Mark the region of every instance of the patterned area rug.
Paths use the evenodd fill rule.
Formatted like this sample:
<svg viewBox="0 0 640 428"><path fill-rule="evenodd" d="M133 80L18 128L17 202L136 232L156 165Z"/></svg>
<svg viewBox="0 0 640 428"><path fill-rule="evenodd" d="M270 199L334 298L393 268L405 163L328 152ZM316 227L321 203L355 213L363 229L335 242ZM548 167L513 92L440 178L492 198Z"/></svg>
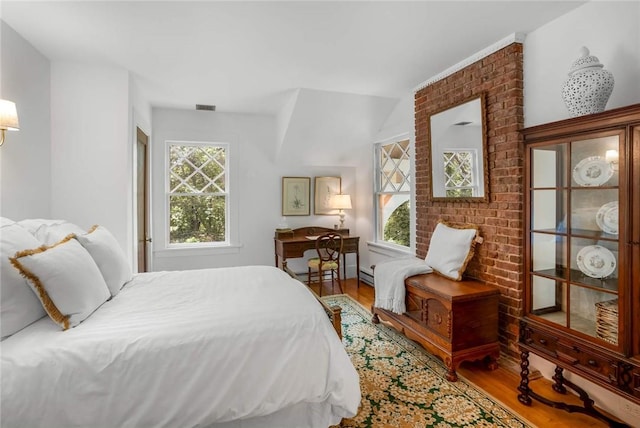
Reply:
<svg viewBox="0 0 640 428"><path fill-rule="evenodd" d="M343 342L350 357L359 374L363 399L359 412L354 418L342 420L341 427L435 427L439 428L452 427L529 427L526 422L482 391L472 385L460 376L458 381L453 383L446 380L446 369L441 361L428 353L419 345L388 327L381 324L375 325L370 321L371 313L347 295L334 295L321 298L328 304L342 306L342 322Z"/></svg>

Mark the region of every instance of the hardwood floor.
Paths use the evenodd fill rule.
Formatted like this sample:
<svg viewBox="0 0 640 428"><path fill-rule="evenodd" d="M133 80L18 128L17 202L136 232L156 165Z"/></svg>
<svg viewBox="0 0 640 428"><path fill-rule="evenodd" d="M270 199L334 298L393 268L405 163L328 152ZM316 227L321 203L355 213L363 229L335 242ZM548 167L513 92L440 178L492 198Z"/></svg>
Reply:
<svg viewBox="0 0 640 428"><path fill-rule="evenodd" d="M463 363L457 372L478 387L482 389L507 406L537 427L571 428L582 427L608 427L606 423L579 413L570 413L550 407L534 401L531 407L522 405L517 399L517 388L520 382L519 367L515 361L511 365L509 361L502 363L496 371L488 371L481 364ZM363 283L357 288L355 279L348 279L343 285L344 293L349 295L365 307L370 308L374 300L374 288ZM551 382L543 378L530 381L531 389L550 399L581 405L581 401L573 395L562 395L554 392L551 388ZM332 288L330 282L324 282L321 295L340 294L337 284ZM319 289L317 284L312 284L312 289L318 294Z"/></svg>

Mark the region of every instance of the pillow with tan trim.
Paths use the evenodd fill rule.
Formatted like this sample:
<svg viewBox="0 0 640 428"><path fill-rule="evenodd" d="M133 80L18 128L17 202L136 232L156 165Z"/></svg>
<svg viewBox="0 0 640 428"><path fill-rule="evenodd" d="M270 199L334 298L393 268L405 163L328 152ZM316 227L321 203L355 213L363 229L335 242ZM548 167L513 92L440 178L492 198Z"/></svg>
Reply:
<svg viewBox="0 0 640 428"><path fill-rule="evenodd" d="M435 272L454 280L460 281L468 263L474 255L475 249L475 239L478 231L478 227L474 225L454 226L448 224L440 220L436 226L432 235L425 261Z"/></svg>
<svg viewBox="0 0 640 428"><path fill-rule="evenodd" d="M77 240L89 253L99 268L101 273L112 296L116 296L126 282L130 281L132 277L132 270L123 251L114 236L104 226L94 225L87 234L75 236Z"/></svg>
<svg viewBox="0 0 640 428"><path fill-rule="evenodd" d="M10 260L14 267L18 269L35 292L50 318L65 330L77 325L89 316L111 296L98 267L90 255L74 237L73 233L51 247L44 246L31 250L20 251Z"/></svg>
<svg viewBox="0 0 640 428"><path fill-rule="evenodd" d="M41 243L26 230L11 220L0 217L0 335L3 339L17 332L46 315L38 299L27 282L11 264L8 259L21 250L38 247Z"/></svg>

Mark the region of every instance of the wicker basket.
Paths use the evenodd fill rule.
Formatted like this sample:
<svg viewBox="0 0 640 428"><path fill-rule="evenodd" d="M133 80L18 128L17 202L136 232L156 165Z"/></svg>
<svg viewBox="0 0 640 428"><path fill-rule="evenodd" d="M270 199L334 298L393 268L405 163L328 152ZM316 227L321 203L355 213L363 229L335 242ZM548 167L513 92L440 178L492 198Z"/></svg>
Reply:
<svg viewBox="0 0 640 428"><path fill-rule="evenodd" d="M618 299L606 301L596 303L596 336L612 344L617 344L618 340Z"/></svg>

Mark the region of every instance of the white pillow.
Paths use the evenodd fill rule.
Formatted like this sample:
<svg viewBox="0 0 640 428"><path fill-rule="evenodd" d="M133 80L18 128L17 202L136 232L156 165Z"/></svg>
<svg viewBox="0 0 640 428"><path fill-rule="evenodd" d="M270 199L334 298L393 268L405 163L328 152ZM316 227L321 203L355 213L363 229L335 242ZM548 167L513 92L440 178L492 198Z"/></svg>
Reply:
<svg viewBox="0 0 640 428"><path fill-rule="evenodd" d="M475 244L474 240L477 233L477 226L471 225L467 225L459 227L450 226L441 221L439 221L435 228L431 238L425 261L436 272L444 276L457 281L461 280L466 267L468 263L474 255Z"/></svg>
<svg viewBox="0 0 640 428"><path fill-rule="evenodd" d="M41 243L26 230L8 219L2 218L0 224L0 337L5 338L13 334L46 315L39 300L30 287L26 280L10 263L9 258L14 256L17 252L25 249L38 247Z"/></svg>
<svg viewBox="0 0 640 428"><path fill-rule="evenodd" d="M81 235L77 235L76 238L80 243L89 253L99 268L101 273L112 296L116 296L124 284L132 279L132 270L123 251L115 238L105 227L96 225L91 228L87 234Z"/></svg>
<svg viewBox="0 0 640 428"><path fill-rule="evenodd" d="M52 320L61 326L64 330L77 325L90 315L110 297L109 290L96 264L90 255L75 238L72 234L53 246L21 251L10 259L12 263L28 281L30 285L38 296L45 310Z"/></svg>
<svg viewBox="0 0 640 428"><path fill-rule="evenodd" d="M15 221L12 220L4 217L0 217L0 227L3 227L15 224Z"/></svg>
<svg viewBox="0 0 640 428"><path fill-rule="evenodd" d="M74 224L64 220L46 219L26 219L16 222L21 226L30 232L42 244L49 246L54 244L60 241L70 234L84 234L85 230Z"/></svg>

